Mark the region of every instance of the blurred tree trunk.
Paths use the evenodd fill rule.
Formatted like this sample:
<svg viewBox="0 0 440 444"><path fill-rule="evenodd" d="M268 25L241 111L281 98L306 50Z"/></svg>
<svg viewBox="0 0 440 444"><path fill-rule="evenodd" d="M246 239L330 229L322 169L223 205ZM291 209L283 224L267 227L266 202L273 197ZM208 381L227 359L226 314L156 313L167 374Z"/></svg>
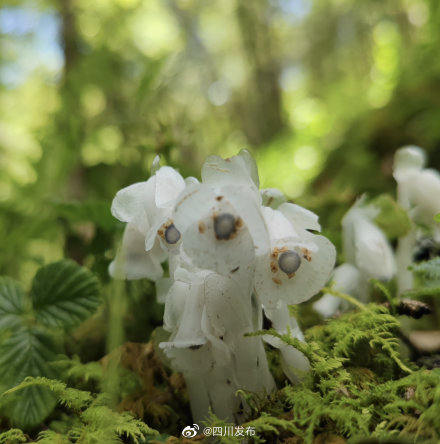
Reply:
<svg viewBox="0 0 440 444"><path fill-rule="evenodd" d="M78 80L76 73L76 66L81 57L79 46L79 35L75 18L75 0L64 0L60 2L60 14L62 22L61 36L64 58L64 64L63 77L61 83L61 87L62 107L59 112L58 119L59 133L64 135L65 154L67 161L66 167L68 176L67 193L69 198L80 199L84 193L84 168L81 164L80 159L80 151L84 136L84 127L85 123L82 114L80 99L80 84L85 83Z"/></svg>
<svg viewBox="0 0 440 444"><path fill-rule="evenodd" d="M280 68L279 63L275 56L270 26L270 6L267 0L252 2L246 2L237 0L237 17L241 32L244 51L250 67L250 82L246 93L245 102L240 110L240 116L243 121L243 128L250 142L257 146L268 142L280 133L284 128L282 113L281 93L279 84Z"/></svg>

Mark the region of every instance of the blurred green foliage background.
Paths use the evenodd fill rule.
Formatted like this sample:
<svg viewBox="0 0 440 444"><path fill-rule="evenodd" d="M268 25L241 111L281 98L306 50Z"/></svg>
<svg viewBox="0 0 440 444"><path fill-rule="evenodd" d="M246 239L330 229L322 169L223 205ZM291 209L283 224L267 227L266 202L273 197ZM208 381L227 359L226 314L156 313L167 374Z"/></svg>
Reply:
<svg viewBox="0 0 440 444"><path fill-rule="evenodd" d="M111 200L118 189L147 178L150 164L157 153L163 162L179 168L182 174L198 176L203 159L210 154L233 155L243 148L251 150L257 159L262 187L278 187L291 198L318 212L328 233L339 231L340 218L360 193L395 192L391 171L393 152L404 144L417 144L427 149L431 166L440 166L440 3L436 0L94 0L3 0L0 8L1 48L0 75L0 273L28 282L41 264L68 256L98 272L104 282L108 280L106 268L114 254L115 236L122 228L108 213Z"/></svg>

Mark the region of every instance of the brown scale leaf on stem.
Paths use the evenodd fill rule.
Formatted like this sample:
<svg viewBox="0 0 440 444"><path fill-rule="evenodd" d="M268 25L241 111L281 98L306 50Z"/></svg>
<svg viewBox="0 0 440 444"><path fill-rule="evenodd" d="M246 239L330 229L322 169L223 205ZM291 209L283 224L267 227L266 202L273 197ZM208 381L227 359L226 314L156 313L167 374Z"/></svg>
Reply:
<svg viewBox="0 0 440 444"><path fill-rule="evenodd" d="M124 398L118 406L118 410L123 411L130 411L138 417L155 426L166 424L170 421L171 410L179 408L176 401L176 393L183 393L185 385L182 375L174 373L170 374L165 368L159 357L157 356L152 340L146 344L131 342L126 342L120 347L104 357L101 362L104 368L108 367L114 360L124 368L129 370L136 374L141 382L142 386Z"/></svg>

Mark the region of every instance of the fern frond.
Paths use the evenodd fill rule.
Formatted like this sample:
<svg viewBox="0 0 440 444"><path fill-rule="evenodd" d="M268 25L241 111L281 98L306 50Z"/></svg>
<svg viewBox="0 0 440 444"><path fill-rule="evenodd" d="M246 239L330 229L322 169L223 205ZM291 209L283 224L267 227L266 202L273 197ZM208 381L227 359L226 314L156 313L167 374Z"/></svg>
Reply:
<svg viewBox="0 0 440 444"><path fill-rule="evenodd" d="M1 433L0 434L0 444L16 444L29 442L25 435L21 430L16 428L13 428L5 432Z"/></svg>
<svg viewBox="0 0 440 444"><path fill-rule="evenodd" d="M440 257L435 257L433 259L415 264L410 267L413 273L425 280L440 280Z"/></svg>
<svg viewBox="0 0 440 444"><path fill-rule="evenodd" d="M60 403L74 410L81 410L91 403L93 398L90 392L80 390L67 387L67 385L61 381L50 379L43 377L26 377L23 382L9 390L6 391L2 396L21 390L28 387L37 386L42 386L47 388L53 392L57 396Z"/></svg>
<svg viewBox="0 0 440 444"><path fill-rule="evenodd" d="M56 432L52 430L46 430L39 433L37 442L39 443L37 444L72 444L72 441L67 437L66 436Z"/></svg>

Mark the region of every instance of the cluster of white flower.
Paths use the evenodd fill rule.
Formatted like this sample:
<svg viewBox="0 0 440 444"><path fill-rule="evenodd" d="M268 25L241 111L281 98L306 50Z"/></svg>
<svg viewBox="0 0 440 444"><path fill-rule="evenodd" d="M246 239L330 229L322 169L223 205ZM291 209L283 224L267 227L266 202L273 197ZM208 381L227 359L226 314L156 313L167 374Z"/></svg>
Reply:
<svg viewBox="0 0 440 444"><path fill-rule="evenodd" d="M399 294L413 288L413 277L409 268L412 264L417 241L426 236L433 239L435 243L440 243L440 224L435 220L435 216L440 213L440 175L438 171L424 168L425 162L425 153L420 147L408 146L400 149L395 153L393 175L397 183L397 202L407 213L411 222L411 230L399 239L397 248L394 252L384 233L374 222L379 210L374 205L366 204L365 198L361 198L347 213L342 220L344 257L346 262L336 268L332 275L335 290L352 295L365 302L368 300L368 279L390 281L396 274ZM330 294L326 294L315 303L313 308L326 318L344 308L344 301Z"/></svg>
<svg viewBox="0 0 440 444"><path fill-rule="evenodd" d="M346 262L336 267L332 275L333 287L337 291L351 295L364 302L368 301L368 280L373 279L384 281L390 281L396 273L396 265L393 251L383 231L373 221L380 211L374 205L365 204L365 197L361 197L346 214L342 220L343 236L343 251ZM346 305L343 300L331 294L327 293L314 304L314 309L324 317L332 316L339 310L343 309Z"/></svg>
<svg viewBox="0 0 440 444"><path fill-rule="evenodd" d="M159 168L158 159L154 163L154 174L145 182L134 184L118 192L112 204L112 215L127 223L121 248L109 269L113 277L132 279L147 278L155 280L159 301L165 302L164 327L170 334L168 341L160 344L176 369L182 372L186 380L195 421L201 421L210 409L222 419L240 421L247 408L235 394L239 388L263 395L274 389L274 382L269 370L261 337L244 335L262 329L263 312L278 332L283 333L289 330L293 336L302 339L302 334L295 319L289 316L288 305L303 302L318 292L328 279L335 263L335 249L329 240L312 232L320 230L317 215L287 201L277 189L260 190L256 164L248 152L243 151L238 155L227 160L213 155L203 165L201 182L192 177L185 179L174 169L166 166ZM308 360L298 351L269 336L263 337L268 343L280 349L283 369L292 382L298 378L298 371L308 370ZM161 264L168 257L169 277L164 278Z"/></svg>
<svg viewBox="0 0 440 444"><path fill-rule="evenodd" d="M396 252L396 259L398 267L397 284L400 293L413 288L413 280L412 273L408 268L412 263L415 246L418 238L426 234L433 239L436 243L440 243L440 223L435 221L435 216L440 213L440 174L437 170L424 168L426 160L425 152L420 148L415 146L408 146L397 150L394 161L394 177L397 183L397 200L401 207L407 211L412 224L411 230L399 240Z"/></svg>

